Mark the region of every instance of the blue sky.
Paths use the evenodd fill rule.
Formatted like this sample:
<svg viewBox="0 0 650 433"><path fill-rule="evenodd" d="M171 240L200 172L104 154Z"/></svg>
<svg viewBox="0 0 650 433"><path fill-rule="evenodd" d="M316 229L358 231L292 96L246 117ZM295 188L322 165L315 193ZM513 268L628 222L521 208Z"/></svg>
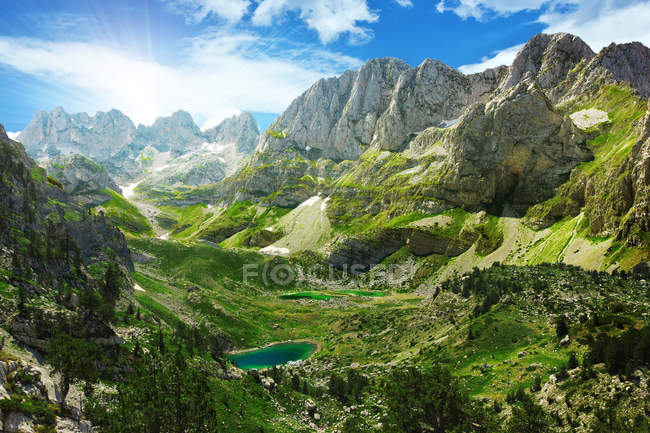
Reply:
<svg viewBox="0 0 650 433"><path fill-rule="evenodd" d="M436 58L467 73L511 62L523 43L536 33L566 31L579 35L597 51L611 42L640 41L650 46L650 1L624 0L282 0L3 0L0 4L0 120L8 131L19 132L38 110L62 106L69 112L120 109L137 123L150 124L154 119L182 108L190 112L201 127L209 127L242 109L254 112L262 128L317 79L359 67L365 60L377 57L398 57L415 66L426 58Z"/></svg>

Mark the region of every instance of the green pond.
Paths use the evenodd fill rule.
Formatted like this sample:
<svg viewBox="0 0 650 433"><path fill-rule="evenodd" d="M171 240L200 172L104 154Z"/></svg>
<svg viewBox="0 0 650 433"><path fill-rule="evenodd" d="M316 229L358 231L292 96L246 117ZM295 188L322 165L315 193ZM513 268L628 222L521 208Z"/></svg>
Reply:
<svg viewBox="0 0 650 433"><path fill-rule="evenodd" d="M337 290L330 293L310 292L300 292L280 295L278 298L288 300L308 299L319 300L329 300L333 297L338 297L348 295L371 297L379 297L386 296L388 293L375 291L353 290Z"/></svg>
<svg viewBox="0 0 650 433"><path fill-rule="evenodd" d="M331 296L326 295L317 293L307 292L303 292L299 293L295 293L280 295L279 298L282 299L287 299L292 300L303 299L326 300L331 299Z"/></svg>
<svg viewBox="0 0 650 433"><path fill-rule="evenodd" d="M227 358L240 368L245 370L255 368L260 369L285 364L291 361L296 361L308 358L317 348L315 344L307 342L298 342L294 343L279 343L264 348L231 355Z"/></svg>

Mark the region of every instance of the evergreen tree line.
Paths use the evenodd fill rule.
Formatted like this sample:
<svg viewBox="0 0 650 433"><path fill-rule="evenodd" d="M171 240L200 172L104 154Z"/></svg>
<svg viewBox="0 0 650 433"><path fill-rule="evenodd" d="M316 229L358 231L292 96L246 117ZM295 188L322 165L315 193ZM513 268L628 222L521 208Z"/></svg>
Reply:
<svg viewBox="0 0 650 433"><path fill-rule="evenodd" d="M630 377L634 370L640 367L650 367L650 325L646 325L642 329L638 330L633 328L615 336L604 334L599 335L594 339L589 342L590 349L585 359L588 364L604 363L609 373L612 374L625 375Z"/></svg>

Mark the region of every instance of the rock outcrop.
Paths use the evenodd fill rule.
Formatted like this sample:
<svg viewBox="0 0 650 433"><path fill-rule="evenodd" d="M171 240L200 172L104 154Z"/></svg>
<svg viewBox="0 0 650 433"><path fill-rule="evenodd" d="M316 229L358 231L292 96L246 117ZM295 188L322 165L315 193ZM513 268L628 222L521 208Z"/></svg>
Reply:
<svg viewBox="0 0 650 433"><path fill-rule="evenodd" d="M234 144L238 153L245 155L251 154L254 150L259 137L259 129L255 118L248 112L242 112L241 114L233 116L224 120L218 125L203 132L208 142L220 144L223 146Z"/></svg>
<svg viewBox="0 0 650 433"><path fill-rule="evenodd" d="M96 206L110 199L110 196L103 191L107 188L117 192L121 192L119 187L104 168L90 159L81 155L77 154L68 156L60 156L44 159L42 163L48 174L58 180L62 185L64 190L83 204L91 206Z"/></svg>
<svg viewBox="0 0 650 433"><path fill-rule="evenodd" d="M568 180L572 169L582 162L593 158L590 151L585 146L586 138L567 116L556 112L543 92L532 82L526 79L486 104L477 104L467 111L457 125L441 139L448 155L441 165L432 165L429 169L439 173L432 195L467 209L477 209L486 207L496 202L507 200L516 208L523 211L533 204L551 197L555 188Z"/></svg>
<svg viewBox="0 0 650 433"><path fill-rule="evenodd" d="M626 161L627 175L625 179L625 184L624 193L621 198L625 204L627 209L622 214L627 216L618 235L619 238L625 238L633 234L639 230L650 232L650 100L648 106L648 110L643 121L642 133L637 143L633 148Z"/></svg>
<svg viewBox="0 0 650 433"><path fill-rule="evenodd" d="M140 125L136 128L128 117L117 110L112 110L107 113L99 112L92 117L85 113L68 114L59 106L50 113L40 111L18 137L30 155L37 158L79 154L94 160L105 167L114 178L129 179L141 177L147 167L148 150L166 154L172 159L192 153L203 155L207 153L218 153L226 167L220 176L211 175L204 179L193 179L201 170L189 174L186 179L190 185L199 185L218 181L237 168L240 160L252 152L259 136L257 124L253 116L245 112L227 119L215 127L202 132L187 111L180 110L167 117L158 118L151 126ZM205 169L204 174L212 170L212 166Z"/></svg>
<svg viewBox="0 0 650 433"><path fill-rule="evenodd" d="M578 37L565 33L555 34L538 34L525 44L509 68L507 77L500 87L500 91L506 90L513 87L526 78L533 79L541 89L549 89L555 86L565 79L568 73L583 61L589 61L596 55L589 46Z"/></svg>
<svg viewBox="0 0 650 433"><path fill-rule="evenodd" d="M134 139L136 134L136 129L131 120L118 110L112 110L108 112L98 112L92 117L85 113L67 114L62 107L57 107L52 112L39 111L32 120L18 136L17 141L23 143L27 152L34 157L76 154L81 154L96 160L105 160L118 153Z"/></svg>
<svg viewBox="0 0 650 433"><path fill-rule="evenodd" d="M2 224L0 228L0 244L15 247L15 242L27 242L32 245L44 245L48 242L63 242L63 252L68 260L74 255L83 263L87 265L107 258L109 250L115 255L120 263L129 271L133 270L130 254L123 235L104 218L90 216L86 210L74 200L63 189L47 180L45 170L38 166L26 153L21 143L0 136L0 170L3 175L0 181L0 208ZM70 279L67 261L55 261L29 249L33 253L26 256L30 260L24 264L31 266L35 272L41 272L40 278L48 275L55 281L60 278ZM13 228L24 234L24 240L17 239ZM78 247L78 256L74 253Z"/></svg>
<svg viewBox="0 0 650 433"><path fill-rule="evenodd" d="M357 72L347 71L339 77L319 80L310 89L293 101L284 113L276 119L260 141L256 152L282 151L293 146L312 153L308 156L337 160L356 159L368 146L399 151L418 133L427 127L438 125L444 121L457 118L468 105L478 101L497 87L505 72L505 67L467 76L435 60L426 60L415 69L400 60L391 58L369 60Z"/></svg>

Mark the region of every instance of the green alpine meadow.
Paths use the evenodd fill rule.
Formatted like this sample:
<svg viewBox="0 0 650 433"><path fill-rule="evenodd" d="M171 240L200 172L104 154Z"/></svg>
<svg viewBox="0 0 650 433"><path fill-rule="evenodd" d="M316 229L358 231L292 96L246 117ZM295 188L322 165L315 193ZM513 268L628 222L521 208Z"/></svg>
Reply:
<svg viewBox="0 0 650 433"><path fill-rule="evenodd" d="M28 2L0 7L8 25L0 34L0 117L0 210L0 432L15 433L310 433L650 433L650 55L648 26L634 21L650 15L647 2L534 1L519 5L487 1L257 0L166 0L143 2ZM436 39L407 45L421 29ZM133 52L116 49L127 41ZM390 29L398 20L405 33Z"/></svg>

